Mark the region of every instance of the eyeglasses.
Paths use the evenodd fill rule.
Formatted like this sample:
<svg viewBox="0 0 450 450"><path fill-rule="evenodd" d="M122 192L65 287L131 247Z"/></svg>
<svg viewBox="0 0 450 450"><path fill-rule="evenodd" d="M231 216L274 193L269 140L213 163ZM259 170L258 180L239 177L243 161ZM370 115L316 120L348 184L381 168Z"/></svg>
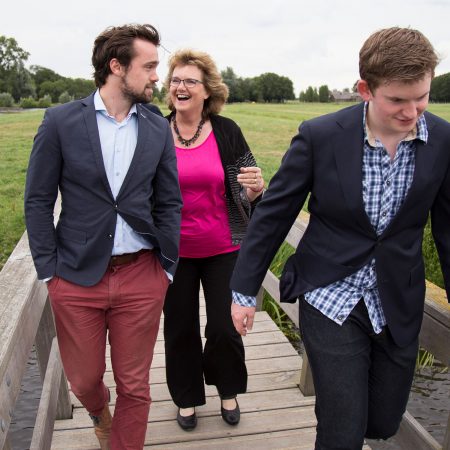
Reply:
<svg viewBox="0 0 450 450"><path fill-rule="evenodd" d="M181 82L183 82L186 88L193 88L199 83L203 84L203 82L199 80L190 78L184 79L180 79L176 77L172 77L170 81L170 85L173 86L179 86Z"/></svg>

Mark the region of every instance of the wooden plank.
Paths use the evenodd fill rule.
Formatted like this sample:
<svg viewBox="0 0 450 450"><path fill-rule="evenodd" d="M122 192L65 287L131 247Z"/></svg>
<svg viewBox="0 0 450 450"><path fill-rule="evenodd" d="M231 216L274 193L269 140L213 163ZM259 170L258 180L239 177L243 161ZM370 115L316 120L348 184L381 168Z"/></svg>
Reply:
<svg viewBox="0 0 450 450"><path fill-rule="evenodd" d="M409 412L405 412L399 430L396 435L396 441L400 444L402 448L420 450L441 450L442 446L425 430Z"/></svg>
<svg viewBox="0 0 450 450"><path fill-rule="evenodd" d="M296 430L286 430L277 432L263 433L259 433L255 435L240 436L238 442L234 439L228 437L216 439L210 439L206 441L200 441L157 445L147 446L144 448L149 448L169 450L175 450L179 449L192 450L202 449L227 450L252 449L259 450L303 450L301 449L310 450L314 447L316 433L314 428L308 428Z"/></svg>
<svg viewBox="0 0 450 450"><path fill-rule="evenodd" d="M314 398L309 397L305 398L301 393L297 387L263 392L258 392L243 394L239 395L239 402L242 413L254 412L263 410L310 406L314 406ZM165 400L163 401L154 401L151 406L149 416L149 422L157 422L165 420L172 420L176 417L177 409L172 400ZM55 429L59 430L84 427L88 428L92 426L92 422L84 408L76 408L74 411L74 420L59 420L55 422ZM197 416L202 417L217 415L220 409L220 399L218 395L214 395L207 398L206 404L196 408Z"/></svg>
<svg viewBox="0 0 450 450"><path fill-rule="evenodd" d="M54 423L56 417L56 413L58 400L58 395L60 388L61 376L63 372L59 351L56 338L54 338L52 344L49 358L47 363L47 367L36 420L31 443L30 450L45 450L50 449L52 439Z"/></svg>
<svg viewBox="0 0 450 450"><path fill-rule="evenodd" d="M247 368L249 376L259 374L281 372L292 370L300 370L302 365L302 360L298 354L297 355L291 356L269 358L246 361ZM166 383L166 375L164 367L152 367L150 371L150 380L151 384L158 383ZM105 372L104 381L108 386L114 386L113 372L109 370Z"/></svg>
<svg viewBox="0 0 450 450"><path fill-rule="evenodd" d="M269 358L287 356L298 356L297 352L289 342L278 342L280 343L267 344L262 347L256 346L246 347L245 350L246 361ZM152 368L165 367L165 356L164 351L154 354L152 364ZM109 351L108 349L106 358L107 364L107 370L111 371L111 365L110 360Z"/></svg>
<svg viewBox="0 0 450 450"><path fill-rule="evenodd" d="M237 427L230 427L221 419L219 414L209 417L205 417L200 420L196 429L189 433L180 429L175 420L159 422L151 422L147 430L145 442L146 445L168 444L189 441L194 438L199 440L216 439L226 437L239 437L247 435L294 429L298 429L315 427L316 423L313 406L290 408L286 410L271 410L241 414L241 424ZM52 449L95 449L96 440L92 429L80 429L74 431L68 430L55 431L52 445Z"/></svg>
<svg viewBox="0 0 450 450"><path fill-rule="evenodd" d="M298 371L294 370L292 371L287 371L274 373L255 375L249 378L247 388L247 392L266 392L266 391L298 387ZM170 400L171 398L166 383L151 383L151 396L154 401ZM209 397L217 394L215 386L206 386L206 395ZM81 404L77 398L71 393L71 398L72 402L75 407L81 407ZM115 390L111 390L111 403L115 405L116 397ZM114 387L112 385L108 387Z"/></svg>

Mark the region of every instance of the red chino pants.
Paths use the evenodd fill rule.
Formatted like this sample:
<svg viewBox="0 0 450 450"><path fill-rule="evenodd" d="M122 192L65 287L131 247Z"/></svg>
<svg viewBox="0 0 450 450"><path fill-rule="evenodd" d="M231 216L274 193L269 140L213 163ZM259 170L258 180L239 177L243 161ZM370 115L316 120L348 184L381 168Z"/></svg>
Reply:
<svg viewBox="0 0 450 450"><path fill-rule="evenodd" d="M109 268L99 283L91 287L79 286L58 277L53 278L48 285L49 295L55 319L58 341L64 368L73 392L90 414L99 415L108 399L108 392L104 383L106 338L107 334L111 349L111 361L116 387L117 397L112 426L111 450L143 449L150 405L149 372L158 331L161 313L168 284L168 279L157 258L152 252L144 252L134 262Z"/></svg>

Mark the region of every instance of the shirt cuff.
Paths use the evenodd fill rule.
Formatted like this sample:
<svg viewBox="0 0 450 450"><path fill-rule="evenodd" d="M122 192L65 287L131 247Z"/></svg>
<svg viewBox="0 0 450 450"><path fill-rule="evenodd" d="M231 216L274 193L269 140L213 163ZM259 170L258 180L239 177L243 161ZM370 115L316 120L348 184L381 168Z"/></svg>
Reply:
<svg viewBox="0 0 450 450"><path fill-rule="evenodd" d="M245 307L256 307L256 297L254 296L250 296L239 293L235 291L232 291L232 295L233 303Z"/></svg>
<svg viewBox="0 0 450 450"><path fill-rule="evenodd" d="M45 283L49 281L54 277L52 276L53 277L49 277L39 280L40 281L45 282Z"/></svg>
<svg viewBox="0 0 450 450"><path fill-rule="evenodd" d="M173 280L173 275L170 273L166 271L165 270L166 275L168 278L170 284L172 284Z"/></svg>

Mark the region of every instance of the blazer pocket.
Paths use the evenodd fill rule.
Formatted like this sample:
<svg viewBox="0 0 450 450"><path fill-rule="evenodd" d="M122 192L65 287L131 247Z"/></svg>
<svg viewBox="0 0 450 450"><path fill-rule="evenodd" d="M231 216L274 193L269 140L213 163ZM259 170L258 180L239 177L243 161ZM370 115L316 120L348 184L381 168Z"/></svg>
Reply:
<svg viewBox="0 0 450 450"><path fill-rule="evenodd" d="M85 244L87 240L87 235L85 231L73 229L62 225L57 227L57 232L58 238L62 240L67 240L75 242L82 244Z"/></svg>

